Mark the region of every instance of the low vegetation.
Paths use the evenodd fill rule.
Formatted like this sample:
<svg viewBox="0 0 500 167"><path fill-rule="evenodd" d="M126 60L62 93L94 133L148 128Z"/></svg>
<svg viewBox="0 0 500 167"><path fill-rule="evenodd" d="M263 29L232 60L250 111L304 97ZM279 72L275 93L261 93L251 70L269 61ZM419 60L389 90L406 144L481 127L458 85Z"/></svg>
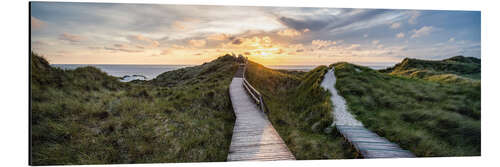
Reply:
<svg viewBox="0 0 500 167"><path fill-rule="evenodd" d="M481 63L480 59L475 58L471 57L455 56L444 60L433 61L429 60L423 60L406 58L402 62L397 64L393 67L380 71L382 72L389 73L393 75L397 75L412 78L419 79L423 79L433 81L446 83L465 84L469 84L480 85Z"/></svg>
<svg viewBox="0 0 500 167"><path fill-rule="evenodd" d="M411 151L418 156L479 156L481 149L481 94L480 81L467 78L468 82L463 82L465 75L476 76L480 69L475 65L479 62L473 59L458 57L441 61L426 61L410 59L406 59L401 63L390 69L380 71L376 71L368 68L347 63L337 63L333 65L337 79L336 87L341 95L346 99L350 111L355 114L357 119L361 120L367 128ZM451 82L440 79L432 80L437 75L451 75L462 77L460 82ZM425 75L419 75L409 71L427 71ZM471 60L469 64L458 61Z"/></svg>
<svg viewBox="0 0 500 167"><path fill-rule="evenodd" d="M238 67L236 56L226 55L199 66L189 67L167 72L150 81L135 81L124 83L94 67L88 67L66 70L52 67L44 58L32 52L31 57L31 156L33 165L149 163L162 162L194 162L225 161L228 153L235 118L228 93L229 84ZM481 138L480 123L481 118L480 105L480 60L458 56L441 61L430 61L407 59L392 68L378 71L347 63L337 63L330 66L336 69L337 82L336 87L346 100L351 112L371 130L420 156L449 156L480 155ZM264 95L270 120L297 159L326 159L357 158L355 151L331 125L332 121L330 94L319 86L328 67L320 66L308 72L273 70L251 61L247 65L246 79Z"/></svg>
<svg viewBox="0 0 500 167"><path fill-rule="evenodd" d="M330 127L333 119L331 113L332 106L329 97L329 93L320 87L322 77L327 70L327 66L321 66L309 72L288 72L270 69L256 63L249 61L246 73L247 80L260 91L263 95L268 108L268 116L273 125L297 159L330 159L351 158L355 158L355 152L334 129Z"/></svg>
<svg viewBox="0 0 500 167"><path fill-rule="evenodd" d="M51 67L44 58L32 53L31 58L31 122L32 152L32 165L135 163L225 161L228 153L234 121L234 116L228 94L228 86L237 69L237 65L234 57L227 55L202 65L164 73L154 80L150 81L139 81L128 83L119 82L118 78L109 76L95 67L86 67L73 70L64 70Z"/></svg>

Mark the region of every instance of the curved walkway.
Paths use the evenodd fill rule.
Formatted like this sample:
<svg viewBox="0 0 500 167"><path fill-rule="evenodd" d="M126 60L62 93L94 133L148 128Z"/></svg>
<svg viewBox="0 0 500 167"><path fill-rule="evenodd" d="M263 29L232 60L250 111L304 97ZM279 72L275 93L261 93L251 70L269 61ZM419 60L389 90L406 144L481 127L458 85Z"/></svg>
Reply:
<svg viewBox="0 0 500 167"><path fill-rule="evenodd" d="M333 125L335 125L337 129L344 137L347 141L351 143L358 152L365 158L391 158L416 157L410 152L401 148L396 144L391 142L384 138L377 135L364 127L362 123L354 118L354 117L347 109L346 103L344 98L340 96L335 88L336 79L333 68L326 73L322 82L321 86L326 89L331 93L331 100L334 106L333 114L334 118Z"/></svg>
<svg viewBox="0 0 500 167"><path fill-rule="evenodd" d="M247 93L243 86L243 75L245 66L241 65L238 71L232 81L229 90L231 101L236 117L236 121L234 126L232 139L229 152L227 159L228 161L232 161L255 160L259 161L270 160L295 160L294 156L288 149L286 145L267 118L265 114L260 111L259 107L255 104Z"/></svg>

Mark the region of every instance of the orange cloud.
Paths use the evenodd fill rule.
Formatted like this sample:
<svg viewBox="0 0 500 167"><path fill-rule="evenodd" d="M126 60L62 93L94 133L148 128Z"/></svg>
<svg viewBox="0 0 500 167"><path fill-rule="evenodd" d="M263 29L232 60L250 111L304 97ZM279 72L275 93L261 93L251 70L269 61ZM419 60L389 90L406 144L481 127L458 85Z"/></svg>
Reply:
<svg viewBox="0 0 500 167"><path fill-rule="evenodd" d="M170 50L166 49L162 50L163 51L159 54L162 55L166 55L170 54Z"/></svg>
<svg viewBox="0 0 500 167"><path fill-rule="evenodd" d="M126 38L131 42L136 43L140 46L137 47L140 47L145 48L146 46L149 47L155 48L159 46L161 44L158 41L145 37L141 35L131 35Z"/></svg>
<svg viewBox="0 0 500 167"><path fill-rule="evenodd" d="M230 35L226 34L213 34L211 35L210 35L206 38L209 40L220 40L218 41L222 40L225 40L231 37Z"/></svg>
<svg viewBox="0 0 500 167"><path fill-rule="evenodd" d="M64 32L66 33L61 34L59 37L60 40L63 40L71 42L79 42L84 40L85 38L81 36L73 34L71 34Z"/></svg>
<svg viewBox="0 0 500 167"><path fill-rule="evenodd" d="M186 27L183 25L184 24L179 21L175 21L172 25L173 28L177 30L184 30Z"/></svg>
<svg viewBox="0 0 500 167"><path fill-rule="evenodd" d="M206 41L204 40L189 40L189 44L192 46L197 47L202 47L206 45Z"/></svg>
<svg viewBox="0 0 500 167"><path fill-rule="evenodd" d="M286 29L278 31L278 33L277 34L281 36L292 37L298 36L302 35L302 33L294 29Z"/></svg>
<svg viewBox="0 0 500 167"><path fill-rule="evenodd" d="M34 29L38 29L44 26L45 24L46 23L32 16L31 17L30 21L31 23L31 28Z"/></svg>

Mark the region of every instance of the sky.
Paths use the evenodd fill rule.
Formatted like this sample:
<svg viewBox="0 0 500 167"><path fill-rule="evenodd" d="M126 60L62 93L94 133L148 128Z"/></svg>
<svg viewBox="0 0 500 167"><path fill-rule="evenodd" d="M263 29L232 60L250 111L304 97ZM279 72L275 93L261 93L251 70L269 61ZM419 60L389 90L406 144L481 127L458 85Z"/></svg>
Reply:
<svg viewBox="0 0 500 167"><path fill-rule="evenodd" d="M47 58L51 64L184 64L195 65L210 61L227 53L241 54L256 62L266 65L325 65L343 61L368 66L391 66L407 57L420 59L437 60L459 55L481 58L481 15L479 11L409 10L378 9L322 8L288 7L263 7L143 4L31 2L31 50Z"/></svg>

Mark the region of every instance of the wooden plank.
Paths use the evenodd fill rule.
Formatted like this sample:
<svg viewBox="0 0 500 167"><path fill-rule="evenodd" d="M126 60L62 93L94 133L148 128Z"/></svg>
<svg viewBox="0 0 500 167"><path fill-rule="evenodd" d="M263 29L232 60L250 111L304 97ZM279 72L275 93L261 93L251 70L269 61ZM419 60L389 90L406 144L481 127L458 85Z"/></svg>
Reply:
<svg viewBox="0 0 500 167"><path fill-rule="evenodd" d="M280 160L295 160L295 158L267 118L267 116L261 112L259 107L252 101L257 97L250 97L249 93L255 89L250 85L246 85L249 90L248 93L243 84L244 80L244 75L235 76L232 81L230 87L230 97L236 117L229 153L227 159L229 161L240 161L255 160L259 161ZM236 72L238 75L244 73L244 66L240 66L241 73Z"/></svg>
<svg viewBox="0 0 500 167"><path fill-rule="evenodd" d="M405 158L416 157L409 151L405 150L401 148L396 144L393 143L382 137L381 137L362 126L336 125L337 130L345 137L347 141L351 143L358 152L365 158Z"/></svg>

